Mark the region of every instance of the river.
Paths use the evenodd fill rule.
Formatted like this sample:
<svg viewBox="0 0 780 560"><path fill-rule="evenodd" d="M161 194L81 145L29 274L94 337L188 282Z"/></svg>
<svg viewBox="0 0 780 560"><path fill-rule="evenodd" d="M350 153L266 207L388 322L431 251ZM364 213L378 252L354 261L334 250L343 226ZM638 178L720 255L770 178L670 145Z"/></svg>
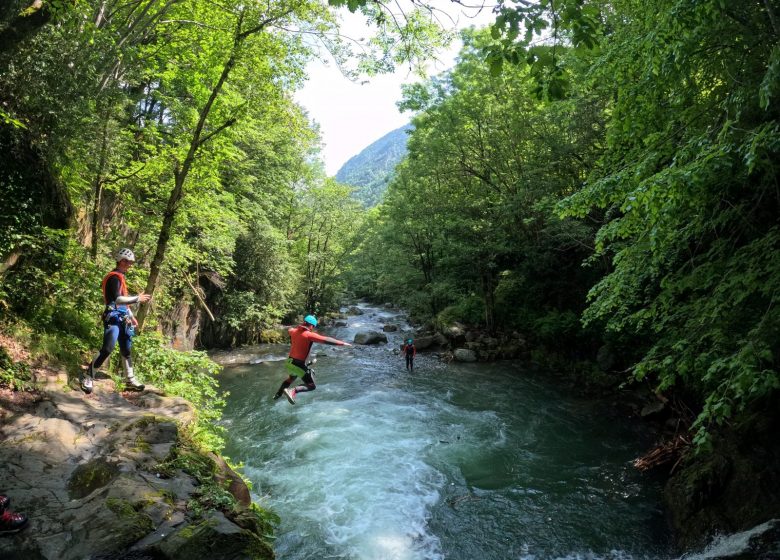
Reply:
<svg viewBox="0 0 780 560"><path fill-rule="evenodd" d="M670 558L670 539L663 517L659 482L634 470L629 463L652 443L638 425L605 403L590 401L560 389L542 373L525 371L517 362L442 364L431 354L418 353L414 374L406 373L402 358L394 352L409 326L398 312L363 305L364 315L349 317L348 326L323 330L327 334L350 342L358 330L381 330L383 322L400 325L400 333L388 333L388 345L351 348L315 345L317 390L299 395L295 406L271 398L284 376L285 345L267 345L216 356L225 366L220 387L230 392L223 421L229 435L225 455L244 464L243 473L252 481L255 500L282 516L274 551L281 560L342 558L360 560L657 559Z"/></svg>

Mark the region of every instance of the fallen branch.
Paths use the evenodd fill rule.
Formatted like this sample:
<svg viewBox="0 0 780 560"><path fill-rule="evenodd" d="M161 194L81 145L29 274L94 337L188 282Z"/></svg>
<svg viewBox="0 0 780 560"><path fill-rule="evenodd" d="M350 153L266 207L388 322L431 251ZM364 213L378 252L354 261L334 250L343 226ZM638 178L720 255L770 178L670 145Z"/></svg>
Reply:
<svg viewBox="0 0 780 560"><path fill-rule="evenodd" d="M634 460L632 464L636 468L641 471L645 471L667 463L677 458L673 468L676 468L684 454L691 445L690 439L684 435L679 434L670 440L658 445L644 455Z"/></svg>
<svg viewBox="0 0 780 560"><path fill-rule="evenodd" d="M201 295L198 289L190 282L189 278L185 274L185 279L202 306L209 316L213 323L215 320L214 316L208 307L205 301Z"/></svg>

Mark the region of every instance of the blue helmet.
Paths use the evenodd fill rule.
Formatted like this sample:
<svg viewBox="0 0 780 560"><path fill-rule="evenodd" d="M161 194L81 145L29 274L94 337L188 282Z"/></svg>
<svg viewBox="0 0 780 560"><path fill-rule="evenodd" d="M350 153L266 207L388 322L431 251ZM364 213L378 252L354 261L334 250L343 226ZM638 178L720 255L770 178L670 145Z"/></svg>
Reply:
<svg viewBox="0 0 780 560"><path fill-rule="evenodd" d="M316 318L312 315L308 315L304 318L304 322L316 327L318 323Z"/></svg>
<svg viewBox="0 0 780 560"><path fill-rule="evenodd" d="M412 339L408 339L407 342L407 344L412 344L413 340L412 342Z"/></svg>

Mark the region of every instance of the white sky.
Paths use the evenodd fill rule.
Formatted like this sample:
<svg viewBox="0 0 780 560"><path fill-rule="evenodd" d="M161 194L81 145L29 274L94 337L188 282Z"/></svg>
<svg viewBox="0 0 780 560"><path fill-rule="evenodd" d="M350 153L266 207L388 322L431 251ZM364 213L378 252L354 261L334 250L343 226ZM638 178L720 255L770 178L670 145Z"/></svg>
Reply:
<svg viewBox="0 0 780 560"><path fill-rule="evenodd" d="M405 67L397 69L394 74L361 79L357 84L345 78L334 64L326 65L320 61L315 60L309 63L307 70L309 78L304 87L296 93L295 100L309 112L310 118L319 124L323 143L322 155L327 175L333 176L347 160L387 133L406 124L412 117L411 113L400 114L395 104L401 99L401 84L410 83L420 79ZM428 71L431 76L452 67L461 44L457 40L447 52L437 53L438 62L429 66ZM344 29L349 36L364 36L370 33L361 19L346 12ZM458 29L473 25L485 25L494 19L489 8L485 8L477 18L459 17ZM449 1L440 2L444 6L451 6Z"/></svg>

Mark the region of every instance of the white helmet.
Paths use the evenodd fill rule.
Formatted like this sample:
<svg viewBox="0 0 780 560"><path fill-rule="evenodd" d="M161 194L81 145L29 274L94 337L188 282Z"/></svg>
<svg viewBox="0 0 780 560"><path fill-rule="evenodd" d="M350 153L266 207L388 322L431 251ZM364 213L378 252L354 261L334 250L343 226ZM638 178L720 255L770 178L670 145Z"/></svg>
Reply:
<svg viewBox="0 0 780 560"><path fill-rule="evenodd" d="M126 248L121 248L117 253L116 258L118 262L122 260L126 260L130 262L135 262L135 255L130 249Z"/></svg>

